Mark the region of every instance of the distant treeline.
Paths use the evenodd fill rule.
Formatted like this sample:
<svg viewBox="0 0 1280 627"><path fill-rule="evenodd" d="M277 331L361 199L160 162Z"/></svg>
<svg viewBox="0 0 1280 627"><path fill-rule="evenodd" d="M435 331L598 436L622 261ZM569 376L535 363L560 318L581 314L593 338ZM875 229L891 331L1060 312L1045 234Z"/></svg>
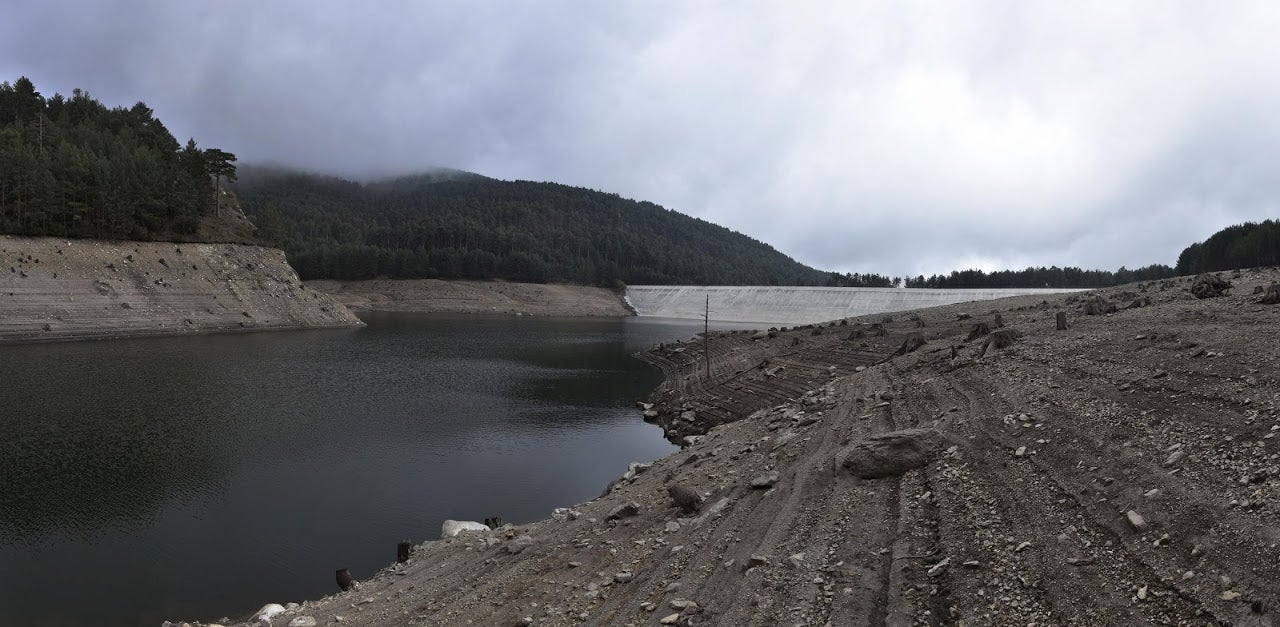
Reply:
<svg viewBox="0 0 1280 627"><path fill-rule="evenodd" d="M892 278L876 274L845 273L844 275L834 272L829 272L823 285L827 287L899 287L902 282L902 278Z"/></svg>
<svg viewBox="0 0 1280 627"><path fill-rule="evenodd" d="M28 235L134 239L181 238L199 232L202 217L213 212L215 183L211 175L234 176L234 155L217 150L200 150L192 139L184 149L142 101L129 108L108 108L77 88L68 99L60 94L45 98L25 76L12 83L0 83L0 232Z"/></svg>
<svg viewBox="0 0 1280 627"><path fill-rule="evenodd" d="M1132 282L1164 279L1177 275L1176 271L1168 266L1156 264L1133 270L1122 267L1115 272L1100 270L1085 270L1075 267L1026 268L1020 271L1007 270L990 272L974 269L952 272L948 275L919 276L905 280L905 286L911 288L957 289L962 288L1094 288L1108 287Z"/></svg>
<svg viewBox="0 0 1280 627"><path fill-rule="evenodd" d="M504 279L528 282L562 281L589 284L824 285L829 275L799 263L763 243L712 223L649 203L625 199L617 195L552 183L496 180L465 172L445 171L368 184L288 171L243 168L235 191L243 208L258 225L262 238L283 248L303 279L428 278Z"/></svg>
<svg viewBox="0 0 1280 627"><path fill-rule="evenodd" d="M1243 224L1228 227L1214 234L1202 243L1195 243L1183 250L1177 261L1177 273L1183 275L1250 267L1280 265L1280 223L1269 219L1259 223L1247 222Z"/></svg>

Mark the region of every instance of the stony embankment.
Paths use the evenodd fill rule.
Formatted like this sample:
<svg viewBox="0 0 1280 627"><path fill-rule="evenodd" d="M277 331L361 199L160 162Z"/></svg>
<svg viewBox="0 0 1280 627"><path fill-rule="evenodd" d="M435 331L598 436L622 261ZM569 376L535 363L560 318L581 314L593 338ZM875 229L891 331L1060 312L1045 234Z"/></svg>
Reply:
<svg viewBox="0 0 1280 627"><path fill-rule="evenodd" d="M545 316L619 317L633 315L617 293L603 288L571 285L514 283L501 281L478 281L423 279L398 280L382 279L353 281L314 280L306 282L309 287L331 295L352 309L358 311L390 311L511 314Z"/></svg>
<svg viewBox="0 0 1280 627"><path fill-rule="evenodd" d="M532 523L475 531L416 546L407 562L393 565L349 591L287 607L267 621L273 625L1133 625L1137 624L1274 625L1280 604L1280 310L1280 271L1269 269L1193 282L1190 278L1045 299L1027 297L953 306L769 333L721 333L712 338L709 377L700 343L664 347L648 355L668 376L647 410L684 448L650 465L635 465L600 497Z"/></svg>
<svg viewBox="0 0 1280 627"><path fill-rule="evenodd" d="M287 328L352 326L362 324L346 307L325 294L304 287L279 250L247 245L188 243L120 242L0 236L0 342L36 341Z"/></svg>

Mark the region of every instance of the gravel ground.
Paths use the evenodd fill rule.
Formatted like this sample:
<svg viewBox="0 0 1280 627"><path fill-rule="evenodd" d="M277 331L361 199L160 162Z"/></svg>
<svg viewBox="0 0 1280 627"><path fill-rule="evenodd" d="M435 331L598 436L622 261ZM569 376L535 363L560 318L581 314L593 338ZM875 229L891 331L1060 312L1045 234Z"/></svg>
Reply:
<svg viewBox="0 0 1280 627"><path fill-rule="evenodd" d="M273 625L825 625L1133 625L1138 624L1273 625L1280 606L1280 370L1279 305L1263 305L1255 291L1280 280L1280 270L1266 269L1221 275L1234 285L1220 297L1197 299L1188 278L1044 299L1024 297L867 318L773 333L721 333L711 339L712 370L707 377L701 343L659 347L644 357L664 370L668 380L654 394L648 417L684 448L648 467L636 466L598 498L536 522L417 545L409 562L389 567L351 591L294 606L270 620ZM1012 344L991 348L980 322ZM1056 330L1057 312L1066 312L1069 328Z"/></svg>

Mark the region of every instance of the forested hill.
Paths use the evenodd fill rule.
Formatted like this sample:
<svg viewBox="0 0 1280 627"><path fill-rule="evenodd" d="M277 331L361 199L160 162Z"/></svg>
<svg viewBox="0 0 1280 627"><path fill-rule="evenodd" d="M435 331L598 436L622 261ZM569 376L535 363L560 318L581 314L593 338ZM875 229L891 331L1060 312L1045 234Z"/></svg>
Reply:
<svg viewBox="0 0 1280 627"><path fill-rule="evenodd" d="M47 98L24 76L13 83L0 82L0 233L140 240L251 241L251 225L245 222L218 218L215 191L219 183L235 176L234 155L217 149L199 149L193 139L182 146L142 101L129 108L109 108L77 88L68 99L59 93Z"/></svg>
<svg viewBox="0 0 1280 627"><path fill-rule="evenodd" d="M1280 221L1265 220L1260 223L1249 222L1225 228L1212 235L1202 243L1195 243L1183 250L1178 259L1176 269L1179 274L1190 274L1239 268L1280 265Z"/></svg>
<svg viewBox="0 0 1280 627"><path fill-rule="evenodd" d="M446 170L366 184L331 177L244 166L235 190L242 206L258 226L260 237L285 249L292 264L305 279L416 278L497 278L529 282L563 281L611 286L616 284L823 285L831 275L803 265L763 243L729 229L649 203L625 199L617 195L552 183L497 180L465 172Z"/></svg>

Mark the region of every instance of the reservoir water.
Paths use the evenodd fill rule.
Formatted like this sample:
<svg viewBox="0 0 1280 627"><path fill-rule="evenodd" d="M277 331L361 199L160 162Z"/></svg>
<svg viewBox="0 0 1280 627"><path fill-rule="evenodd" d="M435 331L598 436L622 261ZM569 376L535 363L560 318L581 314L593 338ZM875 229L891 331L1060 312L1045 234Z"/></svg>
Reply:
<svg viewBox="0 0 1280 627"><path fill-rule="evenodd" d="M346 566L359 579L394 561L397 541L437 539L443 519L479 520L494 515L518 523L547 517L553 508L588 501L633 461L649 461L673 450L657 428L642 422L633 404L657 386L659 374L630 355L660 341L687 339L698 329L693 323L636 319L545 319L525 317L371 314L366 328L0 346L0 625L159 625L162 620L206 620L247 614L265 603L299 601L336 592L333 570Z"/></svg>

